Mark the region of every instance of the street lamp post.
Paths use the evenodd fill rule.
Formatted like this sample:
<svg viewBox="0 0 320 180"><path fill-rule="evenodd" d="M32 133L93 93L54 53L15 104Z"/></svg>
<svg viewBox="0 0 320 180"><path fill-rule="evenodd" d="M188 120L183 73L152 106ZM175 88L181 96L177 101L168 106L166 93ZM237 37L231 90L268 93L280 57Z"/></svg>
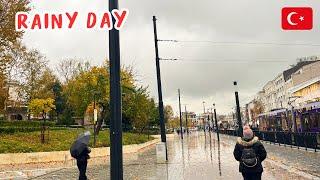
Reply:
<svg viewBox="0 0 320 180"><path fill-rule="evenodd" d="M109 54L110 66L109 70L110 74L110 142L111 140L110 147L110 174L111 180L119 180L123 179L123 160L122 137L122 111L121 96L120 73L120 67L121 69L120 60L120 45L119 30L115 28L109 31ZM116 9L118 9L118 0L109 0L109 11L111 12ZM113 23L115 21L113 17Z"/></svg>
<svg viewBox="0 0 320 180"><path fill-rule="evenodd" d="M215 122L216 130L218 141L220 141L219 133L219 129L218 125L217 120L216 110L215 103L213 104L214 112Z"/></svg>
<svg viewBox="0 0 320 180"><path fill-rule="evenodd" d="M210 122L210 113L208 108L207 110L207 115L208 113L207 119L208 131L210 134L211 129Z"/></svg>
<svg viewBox="0 0 320 180"><path fill-rule="evenodd" d="M239 97L237 87L237 81L234 81L233 84L235 88L235 97L236 103L237 117L238 127L239 125L238 130L238 136L241 136L242 138L242 124L241 115L240 108Z"/></svg>
<svg viewBox="0 0 320 180"><path fill-rule="evenodd" d="M187 136L189 132L188 127L188 115L186 105L185 106L185 112L186 116L185 114L186 122L186 128Z"/></svg>
<svg viewBox="0 0 320 180"><path fill-rule="evenodd" d="M96 145L96 128L97 116L96 101L96 93L94 93L94 101L93 114L93 118L94 128L93 126L94 130L94 148Z"/></svg>
<svg viewBox="0 0 320 180"><path fill-rule="evenodd" d="M181 108L180 93L180 89L178 89L179 103L179 111L180 125L180 129L181 139L183 139L182 123L182 117Z"/></svg>
<svg viewBox="0 0 320 180"><path fill-rule="evenodd" d="M201 102L203 103L203 108L204 112L203 119L204 133L206 132L205 129L206 128L205 123L205 101Z"/></svg>

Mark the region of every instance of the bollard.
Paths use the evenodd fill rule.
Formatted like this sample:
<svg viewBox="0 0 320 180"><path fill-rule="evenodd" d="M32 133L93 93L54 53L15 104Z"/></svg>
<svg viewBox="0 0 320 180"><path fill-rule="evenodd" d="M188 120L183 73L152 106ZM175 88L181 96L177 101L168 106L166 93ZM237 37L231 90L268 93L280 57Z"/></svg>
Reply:
<svg viewBox="0 0 320 180"><path fill-rule="evenodd" d="M157 163L165 163L166 161L166 146L164 142L160 142L156 144L156 151L157 159Z"/></svg>

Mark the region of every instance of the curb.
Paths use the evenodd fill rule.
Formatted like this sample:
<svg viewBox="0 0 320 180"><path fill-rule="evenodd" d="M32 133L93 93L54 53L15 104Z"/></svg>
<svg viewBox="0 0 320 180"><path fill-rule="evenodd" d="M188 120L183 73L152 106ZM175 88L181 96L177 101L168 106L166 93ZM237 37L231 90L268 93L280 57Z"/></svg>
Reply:
<svg viewBox="0 0 320 180"><path fill-rule="evenodd" d="M72 158L69 151L55 151L51 152L47 152L25 153L16 153L0 154L0 165L11 165L39 163L61 162L68 164L68 162L74 163L72 162L75 158ZM152 136L156 139L140 144L124 145L123 148L123 154L130 154L138 152L141 150L159 142L160 142L160 138L157 136ZM104 147L100 148L92 148L91 150L90 157L92 158L105 157L110 156L110 147Z"/></svg>

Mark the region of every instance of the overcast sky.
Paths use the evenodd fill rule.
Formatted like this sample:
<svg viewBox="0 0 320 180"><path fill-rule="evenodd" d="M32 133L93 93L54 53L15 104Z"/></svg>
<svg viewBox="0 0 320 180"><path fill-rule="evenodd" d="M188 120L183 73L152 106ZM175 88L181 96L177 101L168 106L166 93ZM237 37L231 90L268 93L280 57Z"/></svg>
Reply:
<svg viewBox="0 0 320 180"><path fill-rule="evenodd" d="M320 0L310 0L306 1L296 0L183 0L120 0L120 7L129 9L130 13L126 23L120 35L121 43L122 64L133 65L138 73L139 84L149 85L150 94L157 99L157 91L153 35L152 16L157 15L158 39L172 39L188 41L198 40L224 42L248 42L301 43L320 44ZM319 47L313 46L295 46L220 44L183 42L179 43L170 43L160 42L159 50L161 58L180 58L186 60L177 62L167 61L161 61L161 67L164 103L172 105L176 113L178 109L177 89L181 88L182 104L187 104L188 111L203 112L202 104L204 100L208 108L214 101L217 105L217 113L230 113L235 104L234 97L233 81L238 80L241 104L247 103L253 95L262 88L267 81L272 79L291 64L295 63L297 57L316 55L320 55ZM46 55L52 67L63 58L77 58L88 59L94 64L101 64L104 59L108 57L108 33L100 30L74 30L30 32L25 32L24 43L31 48L36 48ZM31 5L37 12L48 11L67 11L71 12L78 11L80 15L91 11L101 12L108 11L108 0L33 0ZM281 8L290 6L306 6L313 7L314 13L314 28L310 31L282 31L281 26ZM267 60L265 59L285 61L283 62L255 62L259 60ZM228 60L242 60L235 63Z"/></svg>

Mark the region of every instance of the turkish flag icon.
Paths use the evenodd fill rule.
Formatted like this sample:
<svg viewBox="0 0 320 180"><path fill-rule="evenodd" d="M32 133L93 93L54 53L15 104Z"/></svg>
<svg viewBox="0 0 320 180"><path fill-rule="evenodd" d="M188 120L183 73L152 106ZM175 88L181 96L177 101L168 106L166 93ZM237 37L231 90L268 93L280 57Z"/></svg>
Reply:
<svg viewBox="0 0 320 180"><path fill-rule="evenodd" d="M313 27L313 11L311 7L286 7L282 9L282 29L287 30L311 30Z"/></svg>

